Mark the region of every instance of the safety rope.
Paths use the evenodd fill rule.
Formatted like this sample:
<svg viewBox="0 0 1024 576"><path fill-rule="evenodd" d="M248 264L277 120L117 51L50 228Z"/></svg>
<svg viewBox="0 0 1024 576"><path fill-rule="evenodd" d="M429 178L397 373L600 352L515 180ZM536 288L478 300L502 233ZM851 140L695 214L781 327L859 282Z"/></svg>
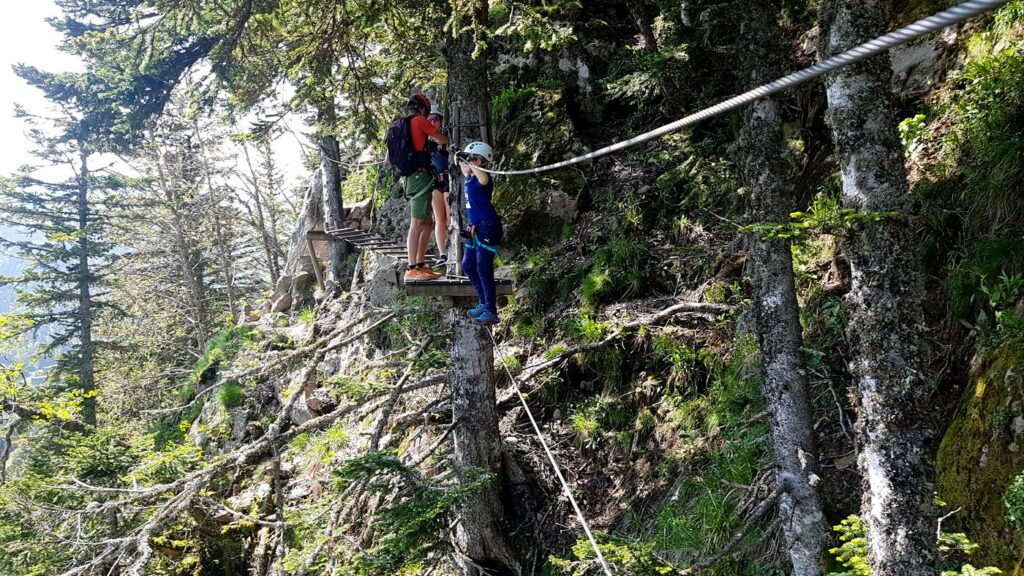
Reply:
<svg viewBox="0 0 1024 576"><path fill-rule="evenodd" d="M568 483L562 473L559 466L542 434L539 426L530 409L524 396L503 355L499 354L500 359L520 401L528 417L536 435L547 457L587 536L606 575L613 576L611 571L572 492ZM499 348L492 331L488 329L486 330L492 341L495 351Z"/></svg>
<svg viewBox="0 0 1024 576"><path fill-rule="evenodd" d="M816 64L751 90L656 129L629 139L571 159L535 168L511 170L483 170L494 175L519 175L539 173L562 168L598 158L642 143L745 105L759 99L799 85L849 65L873 56L926 34L991 11L1007 3L1010 0L969 0L863 44Z"/></svg>

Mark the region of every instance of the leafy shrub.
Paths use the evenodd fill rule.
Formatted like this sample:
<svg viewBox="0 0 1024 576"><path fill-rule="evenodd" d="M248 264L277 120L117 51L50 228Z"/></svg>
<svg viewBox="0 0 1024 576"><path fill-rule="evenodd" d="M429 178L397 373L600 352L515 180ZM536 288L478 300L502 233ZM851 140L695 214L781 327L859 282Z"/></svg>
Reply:
<svg viewBox="0 0 1024 576"><path fill-rule="evenodd" d="M583 280L582 295L584 302L592 306L615 299L643 296L653 288L658 271L653 260L653 256L645 244L647 239L619 233L595 252L593 264L589 272Z"/></svg>
<svg viewBox="0 0 1024 576"><path fill-rule="evenodd" d="M353 574L360 576L386 576L420 573L419 569L428 557L448 541L447 534L455 513L468 497L482 489L492 478L487 472L477 469L460 469L461 483L457 485L439 483L424 477L417 471L403 465L393 449L372 454L349 461L336 474L342 483L365 482L369 491L384 495L381 500L387 503L373 516L374 533L378 535L369 547L362 550L353 560L355 570Z"/></svg>
<svg viewBox="0 0 1024 576"><path fill-rule="evenodd" d="M653 553L653 545L649 543L636 543L605 537L607 541L597 543L602 555L608 564L616 568L616 572L638 576L660 576L676 574L676 570L658 559ZM597 557L589 540L578 540L572 551L573 560L552 556L549 560L553 576L584 576L594 573L592 567Z"/></svg>
<svg viewBox="0 0 1024 576"><path fill-rule="evenodd" d="M224 408L229 409L239 406L244 398L244 389L242 385L236 382L228 382L221 387L218 393L218 398Z"/></svg>
<svg viewBox="0 0 1024 576"><path fill-rule="evenodd" d="M867 551L866 528L860 516L850 515L833 529L839 533L839 538L842 543L839 547L829 550L840 564L849 570L837 573L829 573L835 576L871 576L871 571L867 561ZM969 555L978 548L962 533L944 533L940 535L938 550L945 553L958 552ZM989 576L1002 574L1002 571L994 567L976 568L969 564L965 564L955 571L943 571L940 576Z"/></svg>

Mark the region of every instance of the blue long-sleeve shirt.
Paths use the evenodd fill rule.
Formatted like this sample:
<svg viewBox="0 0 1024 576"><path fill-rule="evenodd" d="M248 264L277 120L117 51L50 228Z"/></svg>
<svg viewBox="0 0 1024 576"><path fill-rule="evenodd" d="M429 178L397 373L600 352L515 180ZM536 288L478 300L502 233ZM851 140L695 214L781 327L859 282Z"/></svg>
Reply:
<svg viewBox="0 0 1024 576"><path fill-rule="evenodd" d="M471 173L467 177L464 186L466 201L467 214L470 225L475 225L485 222L498 220L498 215L492 203L493 185L493 179L485 185L481 185L475 174Z"/></svg>

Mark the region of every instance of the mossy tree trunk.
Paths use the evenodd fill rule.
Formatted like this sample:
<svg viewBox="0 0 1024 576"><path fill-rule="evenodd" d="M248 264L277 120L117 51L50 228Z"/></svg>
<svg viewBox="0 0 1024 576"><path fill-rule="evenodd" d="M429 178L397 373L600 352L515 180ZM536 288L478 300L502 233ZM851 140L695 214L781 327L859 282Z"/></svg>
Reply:
<svg viewBox="0 0 1024 576"><path fill-rule="evenodd" d="M454 466L462 481L471 481L474 477L473 470L481 470L490 474L491 478L482 489L470 496L460 512L458 524L453 535L459 576L476 576L493 575L517 576L523 573L518 555L508 540L505 531L505 511L500 492L504 476L502 452L497 422L496 396L493 369L493 347L486 328L472 323L460 309L452 308L451 317L454 333L452 356L453 367L451 380L453 415Z"/></svg>
<svg viewBox="0 0 1024 576"><path fill-rule="evenodd" d="M776 481L782 489L779 504L779 512L787 541L793 576L819 576L824 573L824 552L828 530L816 488L818 463L806 374L801 353L802 331L795 288L790 240L755 236L751 240L755 314L767 406L772 416L772 436L776 467ZM750 195L750 220L761 223L784 224L793 206L792 183L787 174L780 105L775 99L763 99L751 105L745 116L738 148L744 184ZM780 31L777 23L781 8L778 0L756 3L744 14L749 48L744 59L748 84L744 89L765 83L778 74L781 60Z"/></svg>
<svg viewBox="0 0 1024 576"><path fill-rule="evenodd" d="M847 332L851 348L850 371L855 381L858 406L859 467L864 479L862 512L867 530L868 560L874 576L914 576L937 573L934 510L932 505L933 471L929 448L932 432L928 416L928 386L919 369L920 322L923 291L915 253L915 240L906 219L911 207L901 142L898 136L891 89L891 63L888 56L880 56L836 71L825 80L829 109L827 113L843 178L842 205L860 212L895 212L898 217L852 225L842 245L852 269L852 286L846 299L849 321ZM822 5L823 58L883 34L887 21L888 2L881 0L829 0Z"/></svg>

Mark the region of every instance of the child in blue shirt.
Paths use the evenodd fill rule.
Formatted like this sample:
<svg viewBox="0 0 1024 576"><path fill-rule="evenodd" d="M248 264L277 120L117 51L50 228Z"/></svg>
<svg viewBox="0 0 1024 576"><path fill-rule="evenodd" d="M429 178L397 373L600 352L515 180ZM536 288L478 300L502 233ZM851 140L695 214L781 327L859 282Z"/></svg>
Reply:
<svg viewBox="0 0 1024 576"><path fill-rule="evenodd" d="M467 313L477 324L492 325L499 322L496 307L496 291L494 277L494 262L503 234L502 224L492 203L493 183L489 174L480 168L492 159L492 148L484 142L474 142L466 146L460 158L459 164L465 179L464 189L468 219L470 227L470 239L466 242L462 267L473 286L478 298L478 304Z"/></svg>

